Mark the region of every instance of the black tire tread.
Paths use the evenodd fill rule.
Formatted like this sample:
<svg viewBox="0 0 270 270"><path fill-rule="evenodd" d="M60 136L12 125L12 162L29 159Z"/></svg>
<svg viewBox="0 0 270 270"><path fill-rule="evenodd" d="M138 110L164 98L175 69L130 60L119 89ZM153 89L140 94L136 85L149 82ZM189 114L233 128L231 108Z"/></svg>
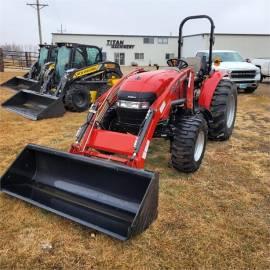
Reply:
<svg viewBox="0 0 270 270"><path fill-rule="evenodd" d="M213 96L213 98L211 104L211 108L210 108L213 120L209 122L209 131L208 135L209 139L214 140L220 140L218 141L227 140L231 136L231 132L226 129L226 113L227 101L229 94L233 91L234 91L232 82L225 80L221 80L218 85Z"/></svg>
<svg viewBox="0 0 270 270"><path fill-rule="evenodd" d="M201 163L204 153L202 153L202 158L197 162L194 161L194 149L198 133L200 129L205 130L205 139L207 139L207 124L205 120L202 116L198 115L192 116L183 116L179 119L175 125L175 135L171 145L171 159L172 165L176 170L187 173L196 171L199 167Z"/></svg>
<svg viewBox="0 0 270 270"><path fill-rule="evenodd" d="M84 88L83 88L79 85L72 85L67 91L64 97L64 104L66 109L73 112L82 112L87 110L90 104L90 98L88 98L88 104L87 106L80 108L77 107L74 103L72 98L74 94L76 94L77 91L83 91L87 92L88 97L89 97L89 91Z"/></svg>

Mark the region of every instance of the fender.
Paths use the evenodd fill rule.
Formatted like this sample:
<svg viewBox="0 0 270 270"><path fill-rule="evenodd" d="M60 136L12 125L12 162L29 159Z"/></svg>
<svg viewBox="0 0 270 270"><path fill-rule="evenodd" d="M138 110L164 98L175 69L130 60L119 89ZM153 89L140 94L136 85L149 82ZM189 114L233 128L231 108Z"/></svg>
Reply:
<svg viewBox="0 0 270 270"><path fill-rule="evenodd" d="M219 83L223 78L225 74L222 72L218 71L214 71L214 72L209 78L205 80L201 88L201 91L199 99L199 103L200 107L207 109L209 112L210 108L212 99L217 86Z"/></svg>

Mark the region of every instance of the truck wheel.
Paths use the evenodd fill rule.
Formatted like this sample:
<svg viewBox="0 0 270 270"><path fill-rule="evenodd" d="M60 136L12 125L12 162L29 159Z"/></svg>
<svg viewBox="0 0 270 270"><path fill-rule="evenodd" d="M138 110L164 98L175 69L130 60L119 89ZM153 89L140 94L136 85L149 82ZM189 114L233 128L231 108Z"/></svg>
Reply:
<svg viewBox="0 0 270 270"><path fill-rule="evenodd" d="M202 116L198 115L192 116L184 116L180 118L177 122L175 126L175 134L171 142L171 163L174 168L179 171L188 173L189 172L194 172L199 168L204 155L207 139L207 124L205 120Z"/></svg>
<svg viewBox="0 0 270 270"><path fill-rule="evenodd" d="M64 104L67 110L77 112L81 112L85 111L89 108L90 102L90 100L89 91L80 85L72 85L65 95L64 100Z"/></svg>
<svg viewBox="0 0 270 270"><path fill-rule="evenodd" d="M234 126L236 116L237 106L237 92L236 87L234 87L233 83L227 80L221 80L218 85L215 91L212 99L211 106L210 110L212 115L212 120L209 121L209 131L208 135L209 139L220 141L229 139L232 133Z"/></svg>

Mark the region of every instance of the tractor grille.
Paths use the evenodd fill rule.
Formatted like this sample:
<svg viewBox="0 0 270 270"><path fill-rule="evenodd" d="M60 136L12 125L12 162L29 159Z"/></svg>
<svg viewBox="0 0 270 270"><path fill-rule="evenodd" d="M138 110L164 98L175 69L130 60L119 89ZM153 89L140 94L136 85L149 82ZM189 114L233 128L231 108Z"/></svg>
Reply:
<svg viewBox="0 0 270 270"><path fill-rule="evenodd" d="M256 70L245 71L241 71L237 70L239 71L232 71L231 74L231 78L234 79L254 79L256 75Z"/></svg>
<svg viewBox="0 0 270 270"><path fill-rule="evenodd" d="M125 109L121 108L117 108L117 115L118 121L124 123L128 123L136 125L141 125L147 113L148 109L138 110Z"/></svg>

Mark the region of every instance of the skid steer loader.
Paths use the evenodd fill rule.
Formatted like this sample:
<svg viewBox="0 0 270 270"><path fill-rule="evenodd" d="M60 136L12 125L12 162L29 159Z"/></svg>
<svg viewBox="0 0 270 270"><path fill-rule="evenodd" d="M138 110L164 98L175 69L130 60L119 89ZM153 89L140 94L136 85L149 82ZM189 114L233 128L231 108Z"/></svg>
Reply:
<svg viewBox="0 0 270 270"><path fill-rule="evenodd" d="M48 68L54 68L54 64L56 59L57 53L57 46L53 45L42 44L38 46L40 47L39 52L38 60L33 64L29 72L28 72L23 76L16 76L5 82L0 85L1 86L10 88L10 89L18 91L24 89L29 89L35 87L40 87L43 82L43 76L45 72Z"/></svg>
<svg viewBox="0 0 270 270"><path fill-rule="evenodd" d="M62 116L66 109L70 111L81 112L87 110L90 104L95 101L95 98L107 91L114 82L122 76L122 72L118 63L108 61L102 62L102 53L101 49L95 46L70 43L58 43L58 52L55 66L47 68L44 74L43 85L37 84L30 90L24 90L19 92L3 103L2 106L7 109L32 120L37 120L47 118Z"/></svg>
<svg viewBox="0 0 270 270"><path fill-rule="evenodd" d="M207 137L216 140L228 140L233 132L237 103L237 90L226 74L211 69L214 24L211 18L205 15L187 17L180 25L179 36L179 52L178 59L168 59L169 68L152 71L138 69L123 77L106 93L101 96L91 107L86 120L76 134L76 140L67 153L35 145L28 145L1 178L0 188L4 192L16 197L122 240L125 240L145 230L157 218L158 196L158 174L143 169L150 143L153 137L164 138L171 141L171 164L177 170L184 172L192 172L198 169L203 159ZM193 66L189 65L187 60L181 59L182 29L186 21L201 18L209 19L211 25L209 63L201 63L195 72L195 60L191 61Z"/></svg>

